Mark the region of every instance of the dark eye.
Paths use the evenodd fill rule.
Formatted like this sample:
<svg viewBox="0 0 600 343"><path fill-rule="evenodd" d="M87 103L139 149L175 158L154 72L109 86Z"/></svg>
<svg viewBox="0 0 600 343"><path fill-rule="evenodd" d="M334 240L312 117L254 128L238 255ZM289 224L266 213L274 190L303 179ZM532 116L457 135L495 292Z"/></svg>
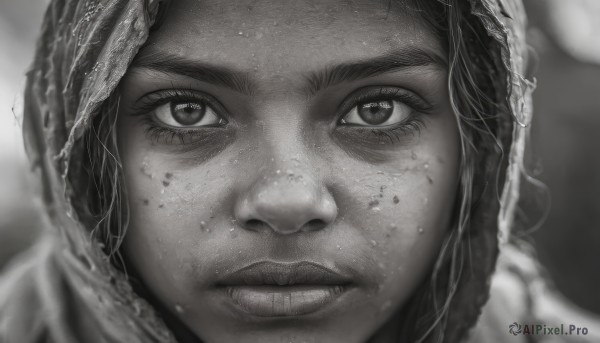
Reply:
<svg viewBox="0 0 600 343"><path fill-rule="evenodd" d="M225 124L227 122L214 112L214 110L208 105L202 102L182 101L184 102L170 102L157 107L154 113L157 120L169 126L176 127L180 127L184 128L189 127L216 126Z"/></svg>
<svg viewBox="0 0 600 343"><path fill-rule="evenodd" d="M340 121L341 124L362 126L386 126L396 124L408 118L412 111L411 107L399 101L391 100L380 100L376 101L371 101L360 103L353 107Z"/></svg>

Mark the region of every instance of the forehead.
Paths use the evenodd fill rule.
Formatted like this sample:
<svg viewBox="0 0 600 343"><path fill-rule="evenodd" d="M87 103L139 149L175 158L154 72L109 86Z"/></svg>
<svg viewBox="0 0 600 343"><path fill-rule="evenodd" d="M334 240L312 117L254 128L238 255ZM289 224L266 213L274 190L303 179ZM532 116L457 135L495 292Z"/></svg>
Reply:
<svg viewBox="0 0 600 343"><path fill-rule="evenodd" d="M443 56L441 45L416 12L407 9L400 1L388 0L240 0L233 1L212 0L179 0L173 1L160 28L151 35L147 49L164 51L185 58L218 63L251 71L258 70L275 73L302 71L321 65L375 57L403 48L417 47Z"/></svg>

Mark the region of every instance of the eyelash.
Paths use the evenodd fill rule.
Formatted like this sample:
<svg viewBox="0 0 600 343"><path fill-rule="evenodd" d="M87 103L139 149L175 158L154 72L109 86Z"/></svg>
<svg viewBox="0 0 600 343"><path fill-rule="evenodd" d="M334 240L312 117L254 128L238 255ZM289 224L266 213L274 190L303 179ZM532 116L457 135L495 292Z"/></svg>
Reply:
<svg viewBox="0 0 600 343"><path fill-rule="evenodd" d="M339 126L350 126L348 125L340 125L340 121L356 106L361 103L388 100L398 101L407 105L414 110L408 118L399 123L385 127L359 127L364 130L369 130L378 140L379 144L393 144L394 140L398 141L405 136L418 134L426 126L421 114L428 114L432 108L430 104L410 91L395 87L370 87L356 90L343 101L339 108L337 122ZM168 89L144 95L133 110L133 116L141 116L146 126L146 134L150 140L172 145L176 138L180 144L185 144L202 134L202 130L206 130L206 127L199 129L178 129L167 127L158 123L150 113L160 106L170 102L182 102L186 101L201 102L212 108L219 116L227 112L219 102L211 96L191 89Z"/></svg>
<svg viewBox="0 0 600 343"><path fill-rule="evenodd" d="M143 121L146 126L146 134L149 139L154 142L168 144L172 144L176 138L180 144L186 144L192 141L198 136L202 134L202 130L206 130L208 126L201 129L180 129L172 128L159 124L151 113L160 106L170 102L200 102L212 108L218 115L222 116L222 114L227 112L221 104L210 95L204 94L191 89L167 89L144 95L133 110L133 116L142 116Z"/></svg>
<svg viewBox="0 0 600 343"><path fill-rule="evenodd" d="M409 91L396 87L370 87L360 89L354 92L341 103L339 113L337 124L356 106L362 103L389 100L398 101L407 105L413 110L408 118L399 123L393 125L380 127L360 127L363 129L369 129L373 135L377 138L379 144L393 144L394 140L399 141L403 136L419 134L425 126L425 122L420 114L429 114L432 110L432 106L420 97Z"/></svg>

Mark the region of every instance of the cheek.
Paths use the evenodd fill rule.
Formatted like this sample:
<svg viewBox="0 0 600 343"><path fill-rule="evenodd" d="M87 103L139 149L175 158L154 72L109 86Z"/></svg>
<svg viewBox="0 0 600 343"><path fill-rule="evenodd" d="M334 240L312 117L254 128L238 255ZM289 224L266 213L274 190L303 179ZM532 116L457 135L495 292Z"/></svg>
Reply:
<svg viewBox="0 0 600 343"><path fill-rule="evenodd" d="M337 184L338 206L343 209L341 219L356 229L353 251L365 251L365 245L378 279L378 301L374 301L373 305L390 311L403 303L426 276L439 252L440 246L450 227L458 185L459 153L459 143L457 135L452 131L452 122L448 122L446 131L436 132L435 125L421 136L416 143L386 154L386 161L375 165L340 156L336 164L345 166L333 183Z"/></svg>
<svg viewBox="0 0 600 343"><path fill-rule="evenodd" d="M204 276L213 275L218 272L211 260L220 258L225 248L222 244L214 244L218 241L231 241L232 232L228 230L214 230L215 222L223 223L231 220L230 214L223 210L224 198L230 196L231 182L236 179L228 174L229 168L222 168L223 158L203 160L196 158L193 163L184 154L174 154L163 151L150 144L142 133L133 128L120 143L120 149L124 170L124 175L130 212L130 220L123 248L126 259L142 277L146 284L157 294L167 294L165 302L182 303L190 291L204 284ZM223 151L218 155L223 157L228 154Z"/></svg>

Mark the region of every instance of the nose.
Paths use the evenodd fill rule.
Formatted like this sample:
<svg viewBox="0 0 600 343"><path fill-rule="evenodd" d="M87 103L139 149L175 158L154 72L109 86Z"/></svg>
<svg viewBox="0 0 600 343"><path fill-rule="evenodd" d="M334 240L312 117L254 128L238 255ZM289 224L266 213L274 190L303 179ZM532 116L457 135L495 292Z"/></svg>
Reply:
<svg viewBox="0 0 600 343"><path fill-rule="evenodd" d="M334 221L337 215L337 206L332 196L323 184L318 182L317 177L313 174L296 170L275 169L268 171L259 177L250 185L249 189L238 198L235 208L235 215L238 222L245 228L252 230L270 229L279 234L291 234L299 232L321 230Z"/></svg>

